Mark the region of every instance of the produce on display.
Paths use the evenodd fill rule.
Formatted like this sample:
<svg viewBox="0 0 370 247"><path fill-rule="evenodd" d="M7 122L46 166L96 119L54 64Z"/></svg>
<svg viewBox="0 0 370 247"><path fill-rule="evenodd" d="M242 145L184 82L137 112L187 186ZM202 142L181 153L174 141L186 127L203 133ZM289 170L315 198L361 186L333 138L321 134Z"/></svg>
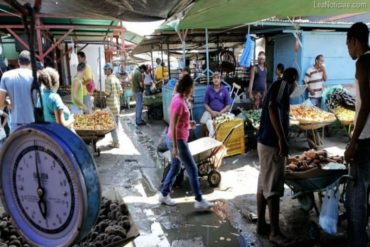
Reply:
<svg viewBox="0 0 370 247"><path fill-rule="evenodd" d="M215 118L214 121L213 121L215 125L229 121L235 119L235 115L230 113L226 113L222 114L222 115Z"/></svg>
<svg viewBox="0 0 370 247"><path fill-rule="evenodd" d="M334 113L340 122L345 123L353 123L355 116L355 111L350 110L345 108L341 106L338 106L334 111Z"/></svg>
<svg viewBox="0 0 370 247"><path fill-rule="evenodd" d="M292 118L300 122L300 124L322 123L327 123L335 121L335 115L331 113L323 111L320 109L316 107L307 106L303 105L294 105L290 107L290 114Z"/></svg>
<svg viewBox="0 0 370 247"><path fill-rule="evenodd" d="M258 109L256 110L249 110L242 113L245 116L246 120L250 122L254 128L259 129L262 112L262 109Z"/></svg>
<svg viewBox="0 0 370 247"><path fill-rule="evenodd" d="M99 216L95 225L87 236L79 243L73 245L73 247L106 246L125 243L132 239L138 235L136 227L132 224L132 220L126 204L117 201L113 201L103 197L102 200ZM7 213L3 213L0 218L0 246L19 246L30 247L31 245L20 235L15 226L11 217Z"/></svg>
<svg viewBox="0 0 370 247"><path fill-rule="evenodd" d="M309 170L315 168L321 168L329 163L339 163L343 164L344 160L343 156L335 155L337 156L328 156L328 154L326 150L315 151L314 149L306 151L301 155L293 156L294 157L289 157L288 160L287 170L291 172L304 171Z"/></svg>
<svg viewBox="0 0 370 247"><path fill-rule="evenodd" d="M74 129L77 130L110 130L115 128L115 123L113 119L113 117L109 112L101 111L97 111L91 114L79 115L75 115Z"/></svg>

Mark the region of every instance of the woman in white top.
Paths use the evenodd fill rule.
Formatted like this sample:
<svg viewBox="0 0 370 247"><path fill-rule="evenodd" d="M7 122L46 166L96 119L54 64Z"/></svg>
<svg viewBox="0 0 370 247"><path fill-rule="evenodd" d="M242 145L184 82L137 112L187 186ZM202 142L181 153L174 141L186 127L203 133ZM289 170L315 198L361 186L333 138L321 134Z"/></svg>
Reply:
<svg viewBox="0 0 370 247"><path fill-rule="evenodd" d="M153 83L153 79L152 75L148 69L146 65L144 68L143 78L145 91L146 96L151 94L151 88Z"/></svg>

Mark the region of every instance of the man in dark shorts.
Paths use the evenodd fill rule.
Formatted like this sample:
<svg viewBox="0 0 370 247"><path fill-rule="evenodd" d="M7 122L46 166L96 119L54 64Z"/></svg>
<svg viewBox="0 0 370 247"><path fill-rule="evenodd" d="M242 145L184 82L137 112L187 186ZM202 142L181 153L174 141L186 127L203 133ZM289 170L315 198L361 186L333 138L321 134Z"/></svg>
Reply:
<svg viewBox="0 0 370 247"><path fill-rule="evenodd" d="M348 242L349 246L366 246L368 240L366 230L368 219L367 210L368 190L370 183L370 91L370 48L368 44L369 31L367 25L363 23L356 23L351 26L347 33L347 43L348 51L353 60L357 60L355 78L356 97L355 108L356 112L355 119L355 125L350 142L345 151L345 159L350 165L350 174L354 179L348 183L347 192L346 206L348 217Z"/></svg>
<svg viewBox="0 0 370 247"><path fill-rule="evenodd" d="M299 76L296 68L288 68L284 73L283 78L276 81L272 84L264 100L262 109L261 124L258 136L258 144L257 148L260 164L260 173L258 178L257 201L258 220L257 225L257 233L261 235L267 235L270 241L280 246L292 244L293 243L281 233L279 225L279 215L280 197L283 196L284 188L284 177L285 165L287 160L288 150L288 144L287 140L288 136L289 121L290 95L294 91ZM266 206L268 206L269 215L271 226L269 227L266 222L265 217Z"/></svg>

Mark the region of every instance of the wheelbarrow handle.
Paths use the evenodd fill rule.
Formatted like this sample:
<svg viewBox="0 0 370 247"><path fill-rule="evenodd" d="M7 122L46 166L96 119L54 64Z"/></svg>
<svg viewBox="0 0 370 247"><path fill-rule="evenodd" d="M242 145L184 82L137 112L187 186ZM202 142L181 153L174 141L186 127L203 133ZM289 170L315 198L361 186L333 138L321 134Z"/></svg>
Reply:
<svg viewBox="0 0 370 247"><path fill-rule="evenodd" d="M238 124L231 128L231 129L224 139L223 139L222 143L225 144L231 136L231 135L234 131L235 130L244 124L242 123L240 123Z"/></svg>

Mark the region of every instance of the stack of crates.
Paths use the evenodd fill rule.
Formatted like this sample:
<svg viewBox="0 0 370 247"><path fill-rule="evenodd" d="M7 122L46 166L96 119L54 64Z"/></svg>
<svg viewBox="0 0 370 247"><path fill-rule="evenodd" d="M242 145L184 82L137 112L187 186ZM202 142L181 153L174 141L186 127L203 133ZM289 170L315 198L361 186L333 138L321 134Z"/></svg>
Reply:
<svg viewBox="0 0 370 247"><path fill-rule="evenodd" d="M243 119L239 118L234 118L236 119L226 121L215 126L216 133L215 136L216 140L218 140L222 142L224 139L234 126L241 124L241 125L232 132L230 137L229 138L224 144L227 148L227 156L230 156L244 153L245 151L244 127L244 123Z"/></svg>

